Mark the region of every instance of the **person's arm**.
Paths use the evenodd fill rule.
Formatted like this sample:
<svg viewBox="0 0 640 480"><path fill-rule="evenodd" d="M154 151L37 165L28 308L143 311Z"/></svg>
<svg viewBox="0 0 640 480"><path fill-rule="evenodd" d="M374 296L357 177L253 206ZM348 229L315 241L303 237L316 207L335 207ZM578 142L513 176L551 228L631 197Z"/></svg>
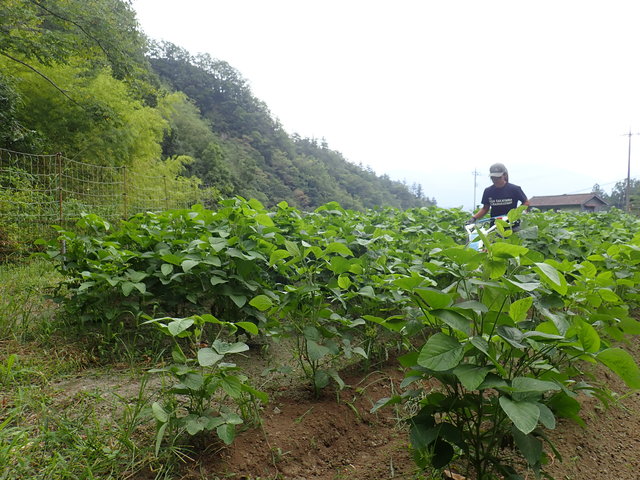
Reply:
<svg viewBox="0 0 640 480"><path fill-rule="evenodd" d="M472 219L475 221L480 219L484 217L489 211L489 209L490 209L488 205L483 205L483 206L479 211L472 215Z"/></svg>

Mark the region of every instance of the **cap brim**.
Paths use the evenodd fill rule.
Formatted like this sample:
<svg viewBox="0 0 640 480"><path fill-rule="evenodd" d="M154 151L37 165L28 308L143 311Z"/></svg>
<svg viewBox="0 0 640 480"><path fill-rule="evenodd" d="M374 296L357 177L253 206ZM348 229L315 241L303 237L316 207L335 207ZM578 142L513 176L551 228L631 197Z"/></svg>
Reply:
<svg viewBox="0 0 640 480"><path fill-rule="evenodd" d="M490 177L500 177L504 175L506 173L504 172L491 172L490 175Z"/></svg>

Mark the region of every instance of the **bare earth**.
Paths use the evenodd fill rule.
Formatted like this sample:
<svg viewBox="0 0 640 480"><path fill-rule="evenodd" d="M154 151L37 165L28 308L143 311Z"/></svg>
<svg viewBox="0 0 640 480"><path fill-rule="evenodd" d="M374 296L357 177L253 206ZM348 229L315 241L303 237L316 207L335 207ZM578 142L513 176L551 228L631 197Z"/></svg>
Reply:
<svg viewBox="0 0 640 480"><path fill-rule="evenodd" d="M336 480L340 479L373 480L418 478L407 448L408 438L401 419L408 412L390 407L371 414L370 410L378 399L399 391L398 386L403 374L392 364L363 378L363 374L355 370L346 379L350 387L338 393L329 392L319 399L314 399L310 392L299 385L280 386L278 391L271 393L272 400L263 413L264 427L241 432L232 446L211 448L199 456L184 472L183 479L228 478L243 480L273 479L294 480ZM560 420L556 430L549 433L563 459L554 458L546 470L557 480L640 479L640 392L629 394L605 410L595 398L583 398L582 416L587 424L586 429L572 422ZM604 370L597 368L594 381L602 381L621 396L628 391L622 382ZM636 339L627 347L636 358L640 358L640 342ZM529 473L527 478L533 479L534 475Z"/></svg>

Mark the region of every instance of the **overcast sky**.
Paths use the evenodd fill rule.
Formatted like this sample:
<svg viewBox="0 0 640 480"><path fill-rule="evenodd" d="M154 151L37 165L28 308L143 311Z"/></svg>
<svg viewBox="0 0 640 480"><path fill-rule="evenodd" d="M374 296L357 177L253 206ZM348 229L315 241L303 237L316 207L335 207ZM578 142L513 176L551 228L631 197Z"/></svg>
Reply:
<svg viewBox="0 0 640 480"><path fill-rule="evenodd" d="M640 1L636 0L269 0L132 0L142 29L152 39L171 41L193 53L205 53L229 63L248 81L254 95L266 104L288 133L326 139L330 148L341 152L349 161L371 167L376 173L422 185L426 196L435 197L439 206L471 208L474 202L479 203L482 191L489 184L488 169L494 161L507 165L511 182L520 185L528 196L589 192L596 182L607 192L627 176L628 132L640 132ZM631 177L640 178L640 135L631 137Z"/></svg>

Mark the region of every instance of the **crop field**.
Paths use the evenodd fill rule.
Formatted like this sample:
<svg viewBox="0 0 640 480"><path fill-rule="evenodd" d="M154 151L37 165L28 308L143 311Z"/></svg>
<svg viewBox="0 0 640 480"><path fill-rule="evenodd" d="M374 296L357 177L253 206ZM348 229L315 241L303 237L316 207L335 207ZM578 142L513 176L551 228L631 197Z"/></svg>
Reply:
<svg viewBox="0 0 640 480"><path fill-rule="evenodd" d="M221 201L214 211L202 207L136 215L115 225L94 214L85 214L74 229L57 228L58 239L40 244L40 253L28 261L0 266L0 479L386 479L470 479L581 478L557 468L564 463L576 465L582 457L562 449L569 431L587 428L593 412L610 411L640 388L636 335L640 333L636 310L640 299L640 220L615 209L601 214L510 211L509 222L521 222L517 233L499 219L480 252L465 246L465 211L429 208L350 211L333 202L307 213L283 203L269 210L257 201L238 198ZM621 459L629 473L637 465Z"/></svg>

